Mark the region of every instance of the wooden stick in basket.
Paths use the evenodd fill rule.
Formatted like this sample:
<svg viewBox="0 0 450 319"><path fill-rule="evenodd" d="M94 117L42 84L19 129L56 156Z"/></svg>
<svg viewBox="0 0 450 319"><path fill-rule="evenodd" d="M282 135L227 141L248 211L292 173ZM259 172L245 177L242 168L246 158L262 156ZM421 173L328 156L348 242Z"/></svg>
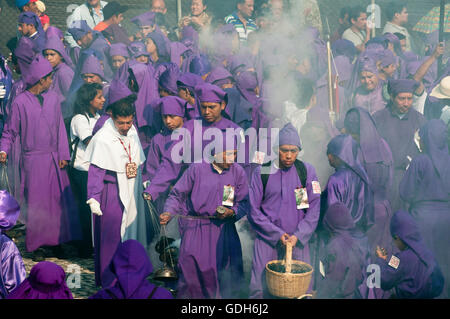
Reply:
<svg viewBox="0 0 450 319"><path fill-rule="evenodd" d="M286 273L291 273L292 257L292 244L289 242L287 242L286 245L286 252L285 261Z"/></svg>

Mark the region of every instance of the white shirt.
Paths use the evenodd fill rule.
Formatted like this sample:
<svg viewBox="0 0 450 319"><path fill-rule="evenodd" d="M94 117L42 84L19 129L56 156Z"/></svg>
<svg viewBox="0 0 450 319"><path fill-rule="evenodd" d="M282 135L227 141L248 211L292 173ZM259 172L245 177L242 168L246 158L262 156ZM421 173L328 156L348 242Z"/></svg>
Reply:
<svg viewBox="0 0 450 319"><path fill-rule="evenodd" d="M365 43L366 38L366 34L365 31L356 32L354 31L350 28L349 28L343 33L342 38L343 39L347 40L352 41L355 46L355 47Z"/></svg>
<svg viewBox="0 0 450 319"><path fill-rule="evenodd" d="M86 114L87 115L78 114L73 117L71 121L70 137L72 142L78 137L80 141L78 142L75 161L74 164L74 168L83 171L88 171L90 163L84 157L86 150L87 146L82 142L88 137L92 136L92 132L95 125L100 116L97 112L96 117L90 117ZM75 146L73 144L73 149ZM75 151L75 149L72 150Z"/></svg>
<svg viewBox="0 0 450 319"><path fill-rule="evenodd" d="M410 35L406 28L397 25L390 22L387 22L383 30L383 34L386 33L390 33L394 34L395 33L399 33L403 34L406 38L406 51L411 51L411 44Z"/></svg>

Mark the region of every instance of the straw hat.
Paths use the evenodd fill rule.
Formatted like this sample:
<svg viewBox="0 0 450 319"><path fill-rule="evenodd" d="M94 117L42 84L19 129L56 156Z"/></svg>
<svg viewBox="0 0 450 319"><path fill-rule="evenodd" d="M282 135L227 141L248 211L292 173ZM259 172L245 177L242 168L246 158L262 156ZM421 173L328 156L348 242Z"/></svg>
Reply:
<svg viewBox="0 0 450 319"><path fill-rule="evenodd" d="M36 1L36 6L40 12L45 12L46 8L45 4L41 1Z"/></svg>
<svg viewBox="0 0 450 319"><path fill-rule="evenodd" d="M440 99L450 99L450 76L447 76L442 79L439 85L436 86L432 91L430 95L431 96Z"/></svg>

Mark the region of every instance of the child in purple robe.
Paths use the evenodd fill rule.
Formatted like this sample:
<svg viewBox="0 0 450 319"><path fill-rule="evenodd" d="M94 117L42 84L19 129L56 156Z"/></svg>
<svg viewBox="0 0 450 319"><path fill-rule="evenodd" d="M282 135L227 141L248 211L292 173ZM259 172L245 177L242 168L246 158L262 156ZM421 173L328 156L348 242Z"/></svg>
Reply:
<svg viewBox="0 0 450 319"><path fill-rule="evenodd" d="M391 298L406 299L429 299L438 297L442 293L444 285L444 278L437 261L434 256L433 252L429 250L423 241L417 224L413 217L407 212L403 211L397 211L392 218L390 226L393 239L400 252L390 257L383 248L378 247L376 251L378 257L378 263L381 268L381 272L380 276L382 289L387 290L395 288L395 295Z"/></svg>
<svg viewBox="0 0 450 319"><path fill-rule="evenodd" d="M171 191L164 208L165 213L160 215L160 221L162 225L167 224L174 215L179 215L179 229L181 237L181 243L178 261L178 266L181 272L177 290L179 298L200 299L239 298L243 276L243 265L241 243L234 223L247 215L248 207L248 187L246 174L242 167L235 163L238 143L235 138L226 138L224 133L223 144L214 153L213 157L198 163L192 163Z"/></svg>
<svg viewBox="0 0 450 319"><path fill-rule="evenodd" d="M336 203L328 208L323 220L324 229L328 234L326 244L321 254L321 265L315 270L321 274L317 284L317 298L334 299L361 299L362 297L358 287L364 282L364 274L366 270L366 263L369 251L361 242L360 238L355 237L352 232L355 226L354 222L347 207L341 203Z"/></svg>
<svg viewBox="0 0 450 319"><path fill-rule="evenodd" d="M127 240L119 245L115 253L110 266L114 275L116 280L114 285L99 291L88 299L173 299L172 294L165 289L157 286L147 281L147 277L153 272L153 267L151 262L147 255L144 247L137 240Z"/></svg>
<svg viewBox="0 0 450 319"><path fill-rule="evenodd" d="M33 266L28 277L8 296L8 299L73 299L72 294L66 283L65 279L66 275L62 267L52 262L47 261L43 261Z"/></svg>
<svg viewBox="0 0 450 319"><path fill-rule="evenodd" d="M26 279L26 270L20 253L13 240L12 240L5 234L2 233L14 227L15 224L20 213L20 207L16 200L5 190L1 190L0 193L0 299L4 299L17 287Z"/></svg>
<svg viewBox="0 0 450 319"><path fill-rule="evenodd" d="M180 176L181 168L181 163L177 163L172 160L172 148L176 141L172 139L172 133L183 126L185 119L186 101L178 97L170 96L159 99L157 110L162 116L164 124L164 128L161 132L154 136L150 144L145 167L144 177L144 181L149 181L149 185L145 190L144 197L148 200L153 200L159 213L163 213L164 204L171 186L175 185Z"/></svg>
<svg viewBox="0 0 450 319"><path fill-rule="evenodd" d="M430 120L419 131L422 153L413 159L404 175L399 188L401 198L409 205L409 211L416 221L425 244L434 254L438 263L443 271L445 282L442 298L448 298L450 294L450 258L448 248L444 243L449 242L450 217L448 213L450 212L450 157L447 144L448 132L447 127L442 120Z"/></svg>
<svg viewBox="0 0 450 319"><path fill-rule="evenodd" d="M257 167L253 172L251 180L249 196L251 207L248 218L252 228L256 233L254 245L250 289L250 298L256 298L269 297L265 283L265 267L268 261L279 259L284 255L286 245L289 241L293 245L292 258L311 264L309 242L319 220L321 191L314 167L307 163L295 162L301 148L300 139L295 128L289 123L279 132L278 149L278 159L270 163L265 169L270 169L270 173L264 186L262 173L268 174L262 171L263 167ZM301 188L306 189L307 196L303 197L303 204L299 204L298 196L296 190ZM302 169L304 176L299 176L298 164ZM307 197L305 206L305 197Z"/></svg>
<svg viewBox="0 0 450 319"><path fill-rule="evenodd" d="M61 112L60 100L57 94L49 89L52 82L51 77L53 70L51 64L42 55L37 55L31 64L29 70L24 79L27 86L27 90L15 98L11 110L11 114L0 142L0 162L6 162L7 155L16 139L20 139L22 148L21 177L24 198L28 211L27 215L28 219L26 239L27 250L32 252L45 245L56 246L54 251L58 256L62 252L59 244L79 239L80 233L79 223L76 216L76 206L71 190L66 168L70 159L67 136ZM38 251L39 256L35 255L36 259L43 258L42 251Z"/></svg>

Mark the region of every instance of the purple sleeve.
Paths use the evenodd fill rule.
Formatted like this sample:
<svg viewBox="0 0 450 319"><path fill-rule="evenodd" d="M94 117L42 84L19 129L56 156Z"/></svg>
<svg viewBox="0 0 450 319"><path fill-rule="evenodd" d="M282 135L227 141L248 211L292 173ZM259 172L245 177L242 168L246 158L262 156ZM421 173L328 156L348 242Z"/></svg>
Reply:
<svg viewBox="0 0 450 319"><path fill-rule="evenodd" d="M100 204L101 200L101 196L104 186L104 179L107 171L98 167L93 164L91 164L89 168L88 174L87 191L87 199L93 198L99 202Z"/></svg>
<svg viewBox="0 0 450 319"><path fill-rule="evenodd" d="M185 208L187 200L190 195L193 188L196 172L196 165L191 164L171 191L167 200L164 207L164 212L168 212L172 214L178 214L183 213L188 211Z"/></svg>
<svg viewBox="0 0 450 319"><path fill-rule="evenodd" d="M253 228L259 236L270 244L275 247L281 237L285 232L270 221L267 215L261 210L263 195L263 188L262 181L260 175L260 167L254 170L251 180L251 183L249 191L249 195L250 203L251 207L248 215L248 219L251 224Z"/></svg>
<svg viewBox="0 0 450 319"><path fill-rule="evenodd" d="M175 182L179 175L181 170L182 164L175 163L169 159L164 159L160 166L158 170L158 174L156 174L152 180L150 186L145 191L151 195L153 200L155 200L170 187L171 184Z"/></svg>
<svg viewBox="0 0 450 319"><path fill-rule="evenodd" d="M1 274L5 289L7 293L10 293L24 281L26 277L26 270L21 256L19 251L14 243L10 239L2 245L1 250Z"/></svg>
<svg viewBox="0 0 450 319"><path fill-rule="evenodd" d="M402 271L403 267L401 265L396 269L388 265L390 259L389 257L385 260L378 257L377 260L377 264L380 265L381 271L380 280L381 278L381 288L384 290L389 290L393 288L400 283L402 276Z"/></svg>
<svg viewBox="0 0 450 319"><path fill-rule="evenodd" d="M345 194L341 194L341 190L342 188L340 186L339 181L336 177L332 175L329 179L327 186L327 207L329 207L334 204L337 203L345 203L345 202L344 198Z"/></svg>
<svg viewBox="0 0 450 319"><path fill-rule="evenodd" d="M423 171L422 173L418 163L417 159L413 159L408 169L405 173L400 183L399 188L399 194L402 200L409 203L414 202L417 197L417 186L421 187L419 186L422 184L419 176L423 176Z"/></svg>
<svg viewBox="0 0 450 319"><path fill-rule="evenodd" d="M236 191L234 205L230 208L236 213L236 222L248 214L250 207L249 199L248 194L249 196L249 190L247 177L245 171L239 166L236 184ZM232 165L238 165L237 163Z"/></svg>
<svg viewBox="0 0 450 319"><path fill-rule="evenodd" d="M158 135L155 136L155 137L151 139L149 146L148 151L146 158L145 169L143 175L143 181L146 181L151 179L155 177L156 168L161 165L160 164L160 154L158 151L155 141ZM153 198L157 198L152 194L146 190L146 192L151 194ZM162 170L158 169L159 173Z"/></svg>
<svg viewBox="0 0 450 319"><path fill-rule="evenodd" d="M70 154L68 142L67 133L62 115L61 110L60 103L58 103L57 106L56 110L57 114L57 117L59 117L59 123L58 142L58 146L59 160L65 160L69 161L70 159Z"/></svg>
<svg viewBox="0 0 450 319"><path fill-rule="evenodd" d="M309 208L307 209L305 217L299 222L297 231L294 234L298 239L303 246L306 246L312 235L315 231L317 226L320 214L320 193L316 195L313 191L312 182L318 182L316 172L313 166L307 164L307 174L308 178L306 187L308 196L309 204Z"/></svg>
<svg viewBox="0 0 450 319"><path fill-rule="evenodd" d="M65 96L69 93L69 91L74 75L74 71L68 67L64 69L64 71L59 78L59 85L61 93Z"/></svg>
<svg viewBox="0 0 450 319"><path fill-rule="evenodd" d="M11 112L4 127L4 128L0 142L0 150L8 154L9 154L12 145L19 134L21 129L20 122L20 114L19 107L16 103L12 103L11 108Z"/></svg>

